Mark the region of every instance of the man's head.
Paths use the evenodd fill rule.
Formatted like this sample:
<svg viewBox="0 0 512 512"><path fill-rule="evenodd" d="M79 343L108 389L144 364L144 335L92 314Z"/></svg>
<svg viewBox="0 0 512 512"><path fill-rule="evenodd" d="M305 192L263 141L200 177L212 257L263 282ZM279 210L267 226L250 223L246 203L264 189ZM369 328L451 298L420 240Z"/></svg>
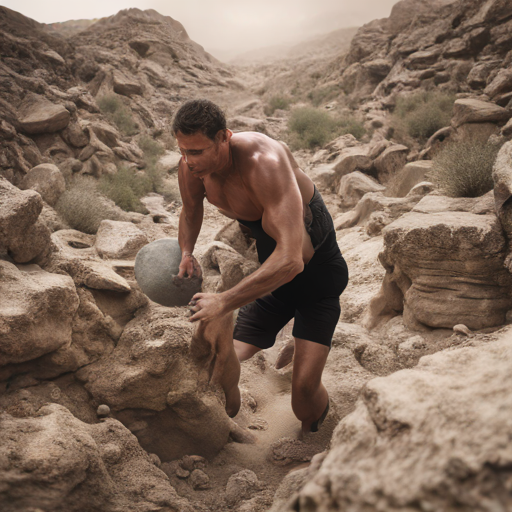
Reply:
<svg viewBox="0 0 512 512"><path fill-rule="evenodd" d="M199 132L215 142L215 137L220 130L226 130L226 119L224 114L218 106L209 100L203 99L197 99L195 100L190 100L184 103L175 114L172 125L172 130L175 136L179 131L184 135L192 135Z"/></svg>
<svg viewBox="0 0 512 512"><path fill-rule="evenodd" d="M209 100L200 99L187 101L180 107L175 116L172 125L172 130L177 140L180 151L189 170L195 177L202 178L207 175L216 172L220 172L228 166L230 161L230 140L233 133L226 128L226 119L221 109Z"/></svg>

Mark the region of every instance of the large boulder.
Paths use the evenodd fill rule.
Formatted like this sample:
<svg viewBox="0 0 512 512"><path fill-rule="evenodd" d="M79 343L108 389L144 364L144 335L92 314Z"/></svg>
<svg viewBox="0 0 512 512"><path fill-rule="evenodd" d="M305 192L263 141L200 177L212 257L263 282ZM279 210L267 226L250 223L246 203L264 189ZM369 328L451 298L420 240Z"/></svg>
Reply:
<svg viewBox="0 0 512 512"><path fill-rule="evenodd" d="M77 375L79 379L85 382L85 387L98 402L109 405L115 416L127 426L138 438L142 446L165 461L177 459L186 454L197 454L210 457L216 454L227 442L230 430L230 421L219 398L210 388L208 370L197 363L190 351L190 343L193 333L193 326L186 317L184 309L163 307L155 305L141 312L126 326L117 346L110 355L80 370Z"/></svg>
<svg viewBox="0 0 512 512"><path fill-rule="evenodd" d="M506 242L500 223L494 214L482 215L466 212L444 212L427 214L410 212L384 228L384 251L380 258L391 278L401 290L404 296L404 319L409 326L416 329L426 326L436 328L451 328L462 323L472 329L481 329L505 324L507 312L512 308L512 276L504 267L506 252Z"/></svg>
<svg viewBox="0 0 512 512"><path fill-rule="evenodd" d="M512 501L507 485L512 477L508 440L512 410L512 331L508 328L500 334L473 341L474 347L469 346L424 357L416 368L397 372L390 376L371 380L363 390L355 411L340 422L333 436L331 449L317 473L287 505L279 509L285 511L319 511L350 510L356 512L384 510L407 510L413 512L428 510L509 510Z"/></svg>
<svg viewBox="0 0 512 512"><path fill-rule="evenodd" d="M368 148L363 146L357 146L355 147L349 147L342 150L340 154L332 165L335 173L333 181L331 185L333 189L337 188L341 179L346 175L356 171L366 172L370 170L372 162L368 154Z"/></svg>
<svg viewBox="0 0 512 512"><path fill-rule="evenodd" d="M342 205L349 208L355 206L364 195L370 192L381 192L385 190L385 187L376 182L374 179L358 171L355 171L342 177L337 191L342 201Z"/></svg>
<svg viewBox="0 0 512 512"><path fill-rule="evenodd" d="M484 93L492 98L504 92L510 92L512 85L512 69L501 69L497 74L490 84L485 88Z"/></svg>
<svg viewBox="0 0 512 512"><path fill-rule="evenodd" d="M72 321L79 305L79 300L72 280L67 276L48 273L36 265L16 266L9 262L0 260L0 333L0 366L32 360L71 343Z"/></svg>
<svg viewBox="0 0 512 512"><path fill-rule="evenodd" d="M407 163L402 170L398 173L393 181L392 188L393 195L397 197L405 197L414 186L425 181L428 174L432 169L432 160L420 160Z"/></svg>
<svg viewBox="0 0 512 512"><path fill-rule="evenodd" d="M454 102L452 124L456 127L469 123L485 123L492 122L494 123L505 122L512 116L512 112L493 103L474 99L466 98L468 99L459 99Z"/></svg>
<svg viewBox="0 0 512 512"><path fill-rule="evenodd" d="M127 222L107 220L103 220L100 225L96 235L95 247L98 253L102 258L109 259L129 259L134 258L139 250L149 242L145 234L131 222Z"/></svg>
<svg viewBox="0 0 512 512"><path fill-rule="evenodd" d="M20 183L21 190L31 189L37 191L41 196L45 202L51 206L54 206L61 195L66 189L66 185L64 177L58 167L52 164L40 164L29 171Z"/></svg>
<svg viewBox="0 0 512 512"><path fill-rule="evenodd" d="M374 162L374 166L377 171L378 178L381 183L385 183L389 181L391 177L403 168L406 163L407 155L410 149L406 146L398 144L393 144L388 147L378 156Z"/></svg>
<svg viewBox="0 0 512 512"><path fill-rule="evenodd" d="M0 428L4 436L0 449L0 479L2 483L0 506L4 512L13 512L23 510L46 510L78 512L94 512L100 510L104 512L166 510L174 512L191 512L195 509L184 499L179 497L170 484L166 475L156 467L150 457L139 445L136 438L116 420L110 419L94 424L84 423L73 416L64 406L50 403L41 408L35 417L16 417L6 413L0 414Z"/></svg>
<svg viewBox="0 0 512 512"><path fill-rule="evenodd" d="M52 103L45 98L41 96L30 94L20 107L19 110L20 114L18 119L21 130L31 135L51 133L61 130L67 127L71 117L69 111L62 105Z"/></svg>

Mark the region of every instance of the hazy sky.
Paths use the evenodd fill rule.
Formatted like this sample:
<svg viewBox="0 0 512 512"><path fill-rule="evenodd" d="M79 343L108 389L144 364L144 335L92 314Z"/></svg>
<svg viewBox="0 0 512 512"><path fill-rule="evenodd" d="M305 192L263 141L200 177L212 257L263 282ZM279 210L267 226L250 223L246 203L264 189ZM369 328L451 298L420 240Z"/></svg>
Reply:
<svg viewBox="0 0 512 512"><path fill-rule="evenodd" d="M251 49L302 40L316 34L323 33L342 27L358 26L374 19L389 16L392 5L398 0L255 0L251 1L233 0L214 1L210 0L92 0L73 2L64 2L60 0L0 0L0 4L21 13L42 23L48 23L78 19L93 19L112 15L123 9L134 7L142 9L154 9L179 21L184 25L191 38L213 53L217 51L235 54Z"/></svg>

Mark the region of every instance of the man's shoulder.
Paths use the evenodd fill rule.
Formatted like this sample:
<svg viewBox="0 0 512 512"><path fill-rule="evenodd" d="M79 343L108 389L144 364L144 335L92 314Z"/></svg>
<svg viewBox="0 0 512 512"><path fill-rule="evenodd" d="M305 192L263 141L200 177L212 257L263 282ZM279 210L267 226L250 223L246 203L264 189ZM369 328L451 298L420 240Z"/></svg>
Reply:
<svg viewBox="0 0 512 512"><path fill-rule="evenodd" d="M232 147L242 158L249 159L255 156L259 158L266 155L275 157L277 153L281 153L285 147L284 143L276 140L262 133L256 132L239 132L232 135Z"/></svg>

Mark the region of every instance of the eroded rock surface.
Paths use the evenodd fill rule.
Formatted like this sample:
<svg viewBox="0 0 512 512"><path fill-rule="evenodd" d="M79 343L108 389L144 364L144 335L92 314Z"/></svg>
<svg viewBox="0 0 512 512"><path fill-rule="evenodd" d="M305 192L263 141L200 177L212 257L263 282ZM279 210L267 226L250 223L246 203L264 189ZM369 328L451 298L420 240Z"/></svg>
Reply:
<svg viewBox="0 0 512 512"><path fill-rule="evenodd" d="M480 337L467 347L439 353L423 358L415 369L401 371L387 377L372 380L365 387L355 411L340 422L333 436L332 447L317 474L283 510L310 510L333 511L350 507L353 511L376 510L440 510L453 507L463 510L508 510L511 502L508 487L511 478L508 445L512 404L509 392L512 372L512 334L509 327L497 335Z"/></svg>

